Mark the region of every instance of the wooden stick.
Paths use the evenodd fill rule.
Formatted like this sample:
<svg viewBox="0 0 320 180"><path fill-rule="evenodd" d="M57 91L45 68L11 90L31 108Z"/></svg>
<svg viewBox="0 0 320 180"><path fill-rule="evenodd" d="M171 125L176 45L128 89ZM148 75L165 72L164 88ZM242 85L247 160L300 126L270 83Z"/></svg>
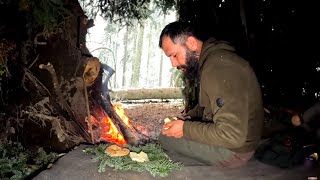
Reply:
<svg viewBox="0 0 320 180"><path fill-rule="evenodd" d="M87 113L88 123L91 139L91 140L93 144L95 143L93 134L92 125L90 112L89 103L87 89L84 77L83 78L83 82L84 90L86 105Z"/></svg>
<svg viewBox="0 0 320 180"><path fill-rule="evenodd" d="M38 59L39 58L39 54L38 54L35 60L29 65L28 69L30 69L33 65Z"/></svg>

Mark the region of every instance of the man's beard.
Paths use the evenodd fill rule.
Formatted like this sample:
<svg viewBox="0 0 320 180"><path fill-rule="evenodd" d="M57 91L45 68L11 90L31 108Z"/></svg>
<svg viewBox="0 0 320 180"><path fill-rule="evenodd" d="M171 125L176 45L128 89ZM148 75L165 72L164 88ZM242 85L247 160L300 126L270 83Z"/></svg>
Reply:
<svg viewBox="0 0 320 180"><path fill-rule="evenodd" d="M185 77L191 80L198 78L199 74L199 64L198 59L199 61L199 56L187 49L186 52L186 64L184 65L178 66L177 69L185 69L184 73Z"/></svg>

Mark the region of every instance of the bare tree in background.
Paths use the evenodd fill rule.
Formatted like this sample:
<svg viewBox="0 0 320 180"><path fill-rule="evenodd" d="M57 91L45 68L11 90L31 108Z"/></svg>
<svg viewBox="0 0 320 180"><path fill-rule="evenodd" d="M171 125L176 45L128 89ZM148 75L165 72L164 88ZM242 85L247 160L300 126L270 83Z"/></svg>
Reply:
<svg viewBox="0 0 320 180"><path fill-rule="evenodd" d="M134 87L138 87L139 85L140 73L140 69L142 57L142 53L144 38L144 32L145 30L144 23L139 25L139 32L136 46L137 46L134 59L133 58L132 69L132 73L131 86Z"/></svg>
<svg viewBox="0 0 320 180"><path fill-rule="evenodd" d="M124 53L122 61L122 66L123 64L122 71L123 74L122 79L122 86L123 88L126 84L126 75L127 67L127 63L129 59L128 48L128 40L129 32L129 28L127 25L126 30L124 37Z"/></svg>

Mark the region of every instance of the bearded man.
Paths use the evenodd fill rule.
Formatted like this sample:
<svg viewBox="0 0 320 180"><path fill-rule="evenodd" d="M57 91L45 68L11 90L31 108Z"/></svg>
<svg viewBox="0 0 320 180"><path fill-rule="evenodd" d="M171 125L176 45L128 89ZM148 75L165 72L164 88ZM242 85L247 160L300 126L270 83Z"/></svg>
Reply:
<svg viewBox="0 0 320 180"><path fill-rule="evenodd" d="M263 121L263 106L260 87L255 74L247 61L237 55L234 48L224 41L219 41L214 38L210 38L203 42L196 35L192 26L188 23L176 21L169 24L163 29L160 37L159 46L170 59L172 66L185 72L187 78L191 78L198 77L200 88L198 105L187 113L187 118L178 119L165 124L159 137L159 142L169 154L178 154L208 165L215 165L221 167L238 167L244 165L253 155L256 147L261 137Z"/></svg>

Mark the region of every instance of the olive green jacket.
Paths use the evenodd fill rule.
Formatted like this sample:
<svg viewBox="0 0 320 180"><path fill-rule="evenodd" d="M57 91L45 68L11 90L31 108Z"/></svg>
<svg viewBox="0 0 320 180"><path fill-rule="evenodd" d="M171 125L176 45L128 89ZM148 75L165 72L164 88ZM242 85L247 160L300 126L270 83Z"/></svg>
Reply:
<svg viewBox="0 0 320 180"><path fill-rule="evenodd" d="M247 61L243 59L234 52L234 48L229 45L225 42L219 42L212 38L203 43L199 61L200 69L200 83L199 106L187 113L192 117L201 116L203 121L185 121L183 129L184 138L201 143L228 148L232 151L241 153L253 151L256 147L260 139L263 122L263 107L260 87L255 74ZM225 103L220 109L215 101L219 98Z"/></svg>

